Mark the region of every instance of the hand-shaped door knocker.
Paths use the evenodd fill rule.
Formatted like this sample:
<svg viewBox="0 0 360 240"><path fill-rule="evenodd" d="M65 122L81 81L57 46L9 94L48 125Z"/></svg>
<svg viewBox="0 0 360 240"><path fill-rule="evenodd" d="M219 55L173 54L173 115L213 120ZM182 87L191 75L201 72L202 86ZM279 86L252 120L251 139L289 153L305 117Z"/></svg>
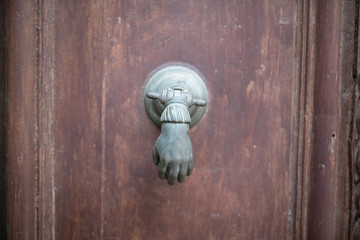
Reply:
<svg viewBox="0 0 360 240"><path fill-rule="evenodd" d="M152 155L154 164L158 166L158 172L161 179L166 178L171 186L175 184L177 179L181 184L191 173L193 168L193 160L192 145L189 134L189 128L193 126L200 121L206 110L208 99L207 90L200 74L195 70L185 65L177 64L173 64L161 68L151 75L145 90L145 108L150 118L159 126L161 126L161 133L154 146Z"/></svg>

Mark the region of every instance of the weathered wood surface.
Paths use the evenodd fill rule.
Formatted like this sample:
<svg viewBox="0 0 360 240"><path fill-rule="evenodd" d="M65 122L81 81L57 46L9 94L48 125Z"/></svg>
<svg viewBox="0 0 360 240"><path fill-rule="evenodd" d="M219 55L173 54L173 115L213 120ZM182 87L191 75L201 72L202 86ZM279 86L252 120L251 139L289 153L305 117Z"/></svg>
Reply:
<svg viewBox="0 0 360 240"><path fill-rule="evenodd" d="M8 7L8 75L8 129L9 133L8 140L8 209L8 235L9 239L37 239L37 196L38 176L37 172L38 158L38 150L37 119L38 115L37 98L37 58L37 27L36 29L37 20L36 1L11 1Z"/></svg>
<svg viewBox="0 0 360 240"><path fill-rule="evenodd" d="M308 90L305 101L306 120L305 145L305 152L308 157L304 158L303 192L305 192L302 220L305 226L302 230L302 239L347 239L349 235L349 211L350 205L349 164L352 115L353 85L353 65L355 53L354 48L355 1L310 1L308 6L309 12L308 27L308 42L306 83Z"/></svg>
<svg viewBox="0 0 360 240"><path fill-rule="evenodd" d="M352 81L354 1L237 1L194 0L182 1L113 1L41 1L21 3L14 1L9 8L9 164L9 236L13 239L344 239L348 235L349 206L349 128L351 113ZM171 186L159 179L151 158L151 150L160 131L146 115L143 103L145 80L154 69L167 62L183 62L194 66L205 76L210 98L209 109L203 120L191 131L194 153L195 169L185 183Z"/></svg>
<svg viewBox="0 0 360 240"><path fill-rule="evenodd" d="M7 112L7 87L8 65L8 35L7 28L8 10L6 1L1 1L0 4L0 80L0 145L0 239L1 237L5 238L7 234L6 232L7 210L7 200L6 202L7 194L7 127L8 121Z"/></svg>
<svg viewBox="0 0 360 240"><path fill-rule="evenodd" d="M259 238L282 239L289 235L292 222L293 202L289 200L289 193L294 186L289 172L290 152L293 90L296 91L293 79L297 63L293 47L296 6L289 1L266 2L259 4L248 2L190 1L107 1L104 5L98 1L87 2L57 1L55 7L54 33L55 37L54 94L54 134L55 234L59 239L73 239L79 236L86 239L161 239L254 239ZM145 80L153 69L168 62L183 62L195 66L206 78L211 100L208 113L202 122L190 132L194 147L195 168L193 173L184 184L170 187L163 181L159 180L151 159L151 150L160 131L146 116L142 99Z"/></svg>
<svg viewBox="0 0 360 240"><path fill-rule="evenodd" d="M352 160L352 170L350 175L351 177L351 188L352 192L351 207L351 229L350 227L351 238L349 239L355 240L360 238L360 57L359 50L360 45L359 38L360 22L358 17L357 22L357 39L356 45L357 56L356 60L353 65L354 69L353 73L355 78L354 85L354 95L353 118L353 122L352 143L351 147L352 155L351 154ZM354 10L359 14L360 10L358 6L358 8Z"/></svg>

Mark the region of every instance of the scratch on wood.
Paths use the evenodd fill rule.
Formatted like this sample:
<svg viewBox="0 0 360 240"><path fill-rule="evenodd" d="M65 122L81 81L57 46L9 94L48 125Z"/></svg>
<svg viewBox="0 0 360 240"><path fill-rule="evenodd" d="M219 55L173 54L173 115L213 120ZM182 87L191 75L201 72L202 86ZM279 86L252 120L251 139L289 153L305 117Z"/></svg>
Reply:
<svg viewBox="0 0 360 240"><path fill-rule="evenodd" d="M101 194L100 219L101 223L100 230L100 239L103 240L104 238L104 206L105 202L104 195L104 188L106 171L105 164L106 140L105 142L106 130L106 124L105 120L106 116L106 64L106 44L107 40L106 33L107 35L106 28L106 14L107 16L106 7L106 0L103 3L103 61L102 84L102 93L101 91L102 96L101 103ZM118 23L121 24L121 19L122 18L118 17Z"/></svg>

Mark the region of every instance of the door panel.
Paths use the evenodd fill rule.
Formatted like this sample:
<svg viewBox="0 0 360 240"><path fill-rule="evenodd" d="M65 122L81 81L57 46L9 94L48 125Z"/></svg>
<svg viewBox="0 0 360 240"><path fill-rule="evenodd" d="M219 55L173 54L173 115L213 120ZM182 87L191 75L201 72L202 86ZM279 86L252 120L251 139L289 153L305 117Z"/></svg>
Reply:
<svg viewBox="0 0 360 240"><path fill-rule="evenodd" d="M55 72L55 136L56 148L54 158L55 163L56 235L64 239L71 239L78 235L87 239L96 238L101 234L104 238L137 239L183 238L188 239L262 239L265 235L269 239L280 239L286 236L290 223L288 218L294 210L289 199L290 189L294 187L289 170L290 162L292 103L296 62L294 47L294 23L295 7L292 3L260 4L249 2L189 1L109 1L103 6L99 2L74 4L72 0L57 2L57 20L54 26L56 55ZM193 173L184 184L171 186L157 178L157 169L153 166L151 151L159 132L146 115L143 104L143 93L145 81L151 72L159 66L170 62L183 62L194 66L205 76L210 98L209 109L203 121L191 131L194 151L195 167Z"/></svg>
<svg viewBox="0 0 360 240"><path fill-rule="evenodd" d="M53 197L55 202L54 210L56 225L54 230L56 238L65 239L73 239L80 236L84 239L95 239L99 236L101 228L102 172L102 114L102 103L103 55L103 30L102 1L85 2L60 1L54 7L59 9L55 14L56 20L53 27L54 31L54 49L55 54L54 67L55 71L53 80L54 92L53 102L54 132L53 139L54 143L53 168L54 175L53 182L56 191Z"/></svg>
<svg viewBox="0 0 360 240"><path fill-rule="evenodd" d="M20 45L33 41L31 54L24 60L32 71L26 76L14 74L22 56L20 52L10 52L9 95L9 200L18 200L8 206L11 214L8 234L14 239L23 239L18 233L27 232L25 239L341 239L348 234L349 185L351 160L347 143L352 125L353 98L352 69L354 37L342 29L354 33L354 27L348 22L355 19L354 0L343 3L336 1L218 1L214 0L102 1L39 1L23 6L18 1L9 6L10 33L19 33L17 15L23 11L32 16L26 26L34 26L34 31L24 37ZM170 186L165 181L158 178L157 167L153 164L151 152L160 131L146 115L143 100L143 93L146 81L153 71L165 64L178 62L194 66L204 77L209 93L208 110L201 122L190 130L194 156L194 170L184 183ZM24 145L15 116L21 112L35 112L27 125L21 125L20 130L28 129L27 138L34 137L33 146ZM24 153L27 169L15 161L18 151ZM16 95L31 76L33 80L25 95ZM24 187L27 192L17 195L17 185ZM29 188L20 185L29 179L18 175L30 177ZM16 214L15 209L25 209L26 214ZM24 109L11 108L15 104L24 105ZM31 212L25 201L31 197ZM334 68L334 76L325 73Z"/></svg>

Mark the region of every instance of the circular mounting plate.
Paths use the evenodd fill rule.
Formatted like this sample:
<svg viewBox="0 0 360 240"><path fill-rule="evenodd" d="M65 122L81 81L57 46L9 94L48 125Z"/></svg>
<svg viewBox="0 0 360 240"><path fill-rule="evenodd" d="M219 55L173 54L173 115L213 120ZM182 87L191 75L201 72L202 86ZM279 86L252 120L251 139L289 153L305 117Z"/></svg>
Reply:
<svg viewBox="0 0 360 240"><path fill-rule="evenodd" d="M166 65L161 67L154 72L147 81L144 94L144 101L146 110L148 115L157 126L161 126L160 118L165 106L161 104L159 100L155 100L149 99L146 95L151 92L158 93L160 94L163 90L176 86L181 86L187 89L192 94L193 98L203 100L208 104L208 95L206 87L202 77L200 73L192 67L183 64L175 63L177 64ZM188 109L191 117L191 121L190 126L191 127L197 124L205 113L207 109L207 105L204 107L199 107L194 105Z"/></svg>

